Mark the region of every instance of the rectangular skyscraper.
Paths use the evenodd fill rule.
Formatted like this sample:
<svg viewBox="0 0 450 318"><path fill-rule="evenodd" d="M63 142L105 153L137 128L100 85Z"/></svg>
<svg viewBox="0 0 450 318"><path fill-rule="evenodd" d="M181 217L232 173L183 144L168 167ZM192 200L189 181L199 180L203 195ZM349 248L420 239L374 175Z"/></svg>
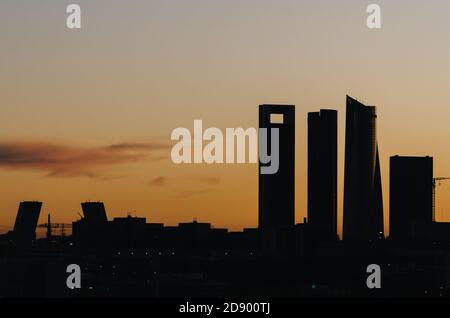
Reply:
<svg viewBox="0 0 450 318"><path fill-rule="evenodd" d="M308 223L313 227L314 231L320 239L327 240L333 240L337 238L337 110L320 110L320 112L312 112L308 114Z"/></svg>
<svg viewBox="0 0 450 318"><path fill-rule="evenodd" d="M348 240L362 242L368 242L384 238L383 210L382 199L382 192L378 145L376 134L376 107L372 106L367 106L348 96L347 95L346 116L345 159L344 194L344 207L343 236L344 240Z"/></svg>
<svg viewBox="0 0 450 318"><path fill-rule="evenodd" d="M390 158L390 239L407 241L422 238L432 223L432 199L433 167L433 157L408 157L394 156Z"/></svg>
<svg viewBox="0 0 450 318"><path fill-rule="evenodd" d="M277 173L273 174L261 174L260 171L263 164L259 162L259 229L272 229L277 230L294 226L295 206L295 107L292 105L259 105L259 128L267 128L267 139L268 145L267 149L271 150L271 128L279 128L279 168Z"/></svg>

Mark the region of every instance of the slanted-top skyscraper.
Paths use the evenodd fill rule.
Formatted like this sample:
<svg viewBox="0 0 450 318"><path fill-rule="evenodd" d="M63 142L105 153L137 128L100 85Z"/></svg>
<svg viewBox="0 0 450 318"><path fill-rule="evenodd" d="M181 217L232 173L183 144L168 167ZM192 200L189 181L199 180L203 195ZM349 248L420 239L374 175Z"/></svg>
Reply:
<svg viewBox="0 0 450 318"><path fill-rule="evenodd" d="M308 222L313 228L319 239L324 240L333 240L337 238L337 110L320 110L320 112L314 112L308 113Z"/></svg>
<svg viewBox="0 0 450 318"><path fill-rule="evenodd" d="M83 202L85 203L81 203L85 221L91 224L104 224L108 222L105 207L103 203L104 202Z"/></svg>
<svg viewBox="0 0 450 318"><path fill-rule="evenodd" d="M15 222L13 233L13 237L14 241L18 244L30 244L36 237L36 229L38 222L42 205L42 202L32 201L25 201L20 203Z"/></svg>
<svg viewBox="0 0 450 318"><path fill-rule="evenodd" d="M347 95L346 112L345 160L343 239L348 240L362 242L366 242L384 238L384 232L381 178L377 139L376 134L376 106L367 106L348 96Z"/></svg>

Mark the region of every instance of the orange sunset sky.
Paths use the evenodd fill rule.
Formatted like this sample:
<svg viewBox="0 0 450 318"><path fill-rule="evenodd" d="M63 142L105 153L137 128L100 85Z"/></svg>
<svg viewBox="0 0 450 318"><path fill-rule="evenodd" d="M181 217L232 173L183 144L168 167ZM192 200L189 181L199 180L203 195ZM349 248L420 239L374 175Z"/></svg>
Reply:
<svg viewBox="0 0 450 318"><path fill-rule="evenodd" d="M250 0L106 0L42 1L1 0L0 9L0 233L13 225L19 202L23 200L44 201L40 222L44 222L50 212L54 222L70 222L77 219L81 201L105 201L109 218L130 214L147 217L147 221L171 224L197 219L234 230L257 226L257 165L174 165L170 158L170 132L177 127L193 128L193 119L202 119L205 127L257 127L258 105L264 103L296 104L296 219L299 223L306 214L306 184L307 112L330 108L339 110L339 225L342 219L343 161L346 93L366 104L378 106L378 139L382 172L386 230L389 204L389 155L429 155L434 157L435 176L450 176L450 22L448 18L450 2L443 0L418 1ZM450 182L437 188L437 220L450 221ZM70 31L66 26L66 6L72 2L78 3L82 10L82 29ZM366 6L376 2L382 7L382 29L373 31L366 27Z"/></svg>

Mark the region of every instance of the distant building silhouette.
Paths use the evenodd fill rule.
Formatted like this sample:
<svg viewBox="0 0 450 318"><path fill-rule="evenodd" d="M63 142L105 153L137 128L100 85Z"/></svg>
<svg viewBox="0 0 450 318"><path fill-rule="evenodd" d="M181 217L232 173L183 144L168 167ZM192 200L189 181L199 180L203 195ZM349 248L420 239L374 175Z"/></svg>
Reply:
<svg viewBox="0 0 450 318"><path fill-rule="evenodd" d="M390 158L390 238L396 240L406 240L423 239L432 224L432 193L433 171L433 157L408 157L394 156Z"/></svg>
<svg viewBox="0 0 450 318"><path fill-rule="evenodd" d="M130 214L126 217L115 217L112 222L109 222L109 231L113 234L110 236L116 236L117 238L121 238L122 243L126 245L133 246L137 246L141 241L145 240L145 234L147 225L146 222L146 218L142 217L132 217Z"/></svg>
<svg viewBox="0 0 450 318"><path fill-rule="evenodd" d="M279 169L277 173L273 174L263 174L259 173L259 229L280 229L294 226L295 209L295 107L292 105L260 105L259 110L259 128L268 128L268 149L270 150L271 133L270 128L279 128ZM271 115L279 115L278 121ZM260 162L260 169L262 165Z"/></svg>
<svg viewBox="0 0 450 318"><path fill-rule="evenodd" d="M108 222L107 218L106 211L103 203L101 202L85 202L81 204L85 222L93 224L100 224Z"/></svg>
<svg viewBox="0 0 450 318"><path fill-rule="evenodd" d="M347 95L346 116L345 160L343 238L347 240L366 242L384 238L383 220L382 189L377 139L376 134L376 106L366 106Z"/></svg>
<svg viewBox="0 0 450 318"><path fill-rule="evenodd" d="M317 235L324 239L337 239L337 110L320 110L320 112L312 112L308 114L308 222L314 229Z"/></svg>
<svg viewBox="0 0 450 318"><path fill-rule="evenodd" d="M72 234L75 240L79 242L83 245L94 245L103 244L107 238L105 234L108 229L108 221L105 207L103 202L82 202L81 205L84 217L82 219L72 223Z"/></svg>
<svg viewBox="0 0 450 318"><path fill-rule="evenodd" d="M30 244L36 237L36 229L38 222L42 205L42 202L32 201L26 201L20 203L13 230L12 235L13 240L18 244Z"/></svg>
<svg viewBox="0 0 450 318"><path fill-rule="evenodd" d="M376 107L368 107L347 96L344 197L344 242L336 239L337 191L337 111L331 110L308 113L308 221L294 225L295 136L295 106L261 105L259 109L259 128L280 128L279 169L277 174L259 175L259 227L236 232L214 227L211 223L193 221L166 226L162 223L147 223L147 218L130 216L109 219L103 202L82 202L83 217L72 223L72 235L51 233L52 228L64 227L64 223L52 223L49 214L47 224L37 225L42 202L21 202L13 231L0 236L0 298L31 297L117 298L126 297L163 299L214 298L264 298L373 297L377 298L410 297L450 297L450 222L434 222L433 195L435 184L448 178L433 178L433 157L390 157L390 187L391 239L378 244L363 244L383 237L383 218L380 168L376 135ZM382 288L367 289L367 264L379 264L382 268ZM67 289L67 264L78 264L82 270L82 288ZM47 226L47 238L36 238L36 227ZM268 149L271 149L269 129Z"/></svg>

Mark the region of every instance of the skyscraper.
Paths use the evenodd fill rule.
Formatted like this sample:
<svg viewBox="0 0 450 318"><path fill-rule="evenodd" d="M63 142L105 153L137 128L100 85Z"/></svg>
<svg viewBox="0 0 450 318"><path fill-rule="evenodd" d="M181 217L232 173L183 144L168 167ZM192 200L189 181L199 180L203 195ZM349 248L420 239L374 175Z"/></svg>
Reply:
<svg viewBox="0 0 450 318"><path fill-rule="evenodd" d="M376 106L367 106L348 96L347 95L346 108L345 159L343 236L344 240L363 242L373 241L379 239L384 238L384 232L381 178L377 139L376 134Z"/></svg>
<svg viewBox="0 0 450 318"><path fill-rule="evenodd" d="M105 207L103 203L104 202L85 202L81 204L85 222L93 224L104 224L108 222Z"/></svg>
<svg viewBox="0 0 450 318"><path fill-rule="evenodd" d="M36 229L38 222L42 205L42 202L32 201L26 201L20 203L16 218L14 227L13 232L13 237L16 243L21 244L29 244L35 239L36 235Z"/></svg>
<svg viewBox="0 0 450 318"><path fill-rule="evenodd" d="M104 244L108 236L104 234L108 232L108 221L105 207L103 202L83 202L81 205L84 218L72 223L72 232L74 240L80 244L86 246L94 246Z"/></svg>
<svg viewBox="0 0 450 318"><path fill-rule="evenodd" d="M337 110L320 110L320 112L314 112L308 113L308 222L313 228L315 233L322 239L337 239Z"/></svg>
<svg viewBox="0 0 450 318"><path fill-rule="evenodd" d="M295 191L295 107L292 105L260 105L259 110L259 128L267 128L267 141L268 145L267 149L271 150L271 128L279 128L279 170L274 174L262 174L259 172L259 229L272 229L276 230L293 226L294 225ZM259 169L265 165L260 162Z"/></svg>
<svg viewBox="0 0 450 318"><path fill-rule="evenodd" d="M394 156L390 158L390 238L396 240L410 240L422 238L432 223L432 194L433 172L433 157L406 157Z"/></svg>

